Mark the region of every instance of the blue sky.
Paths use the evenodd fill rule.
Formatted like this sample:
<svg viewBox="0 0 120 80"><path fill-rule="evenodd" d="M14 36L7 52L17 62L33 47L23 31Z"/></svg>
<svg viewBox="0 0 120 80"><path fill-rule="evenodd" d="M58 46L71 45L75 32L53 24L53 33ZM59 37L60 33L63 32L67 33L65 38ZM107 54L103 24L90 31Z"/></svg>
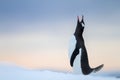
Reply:
<svg viewBox="0 0 120 80"><path fill-rule="evenodd" d="M95 0L90 1L88 0L74 0L76 1L70 0L72 1L67 0L63 1L57 0L37 0L23 0L17 1L19 0L14 0L8 1L10 0L0 1L0 11L1 23L5 26L0 28L3 32L7 30L5 29L10 29L7 31L15 31L12 29L14 29L18 28L18 30L23 30L25 29L22 29L25 26L21 26L21 29L19 29L19 27L13 26L11 26L12 22L11 24L12 20L16 25L19 24L27 24L31 23L35 24L36 22L37 21L44 24L46 22L53 24L54 24L56 20L56 23L64 21L70 22L68 21L74 20L74 23L76 19L76 15L80 15L84 14L87 19L85 19L90 21L88 22L93 22L95 25L96 18L98 23L99 22L102 24L119 25L119 15L120 11L119 6L119 1L115 1L111 0L109 2L102 0L101 1ZM58 26L53 26L48 28L52 29L51 28L53 29ZM44 29L46 27L40 26L38 27ZM35 26L31 29L35 28L39 28L36 26ZM105 26L100 26L103 27ZM15 21L17 22L14 22ZM29 26L28 27L29 29Z"/></svg>
<svg viewBox="0 0 120 80"><path fill-rule="evenodd" d="M120 61L119 57L120 55L120 49L119 51L120 43L120 22L119 24L120 18L120 4L119 6L120 1L118 0L111 0L107 1L103 0L1 0L0 3L0 45L0 52L1 58L0 56L0 61L5 61L10 62L29 68L47 68L68 70L71 69L69 65L69 61L67 56L68 50L68 45L70 37L73 33L76 26L77 15L82 16L80 15L84 15L85 19L85 23L86 23L84 35L86 43L86 46L88 50L88 54L89 54L92 66L96 66L100 63L104 63L106 64L105 69L110 69L119 68L120 64L116 64ZM46 63L42 63L43 59ZM108 62L110 61L111 63ZM59 62L60 64L57 63Z"/></svg>

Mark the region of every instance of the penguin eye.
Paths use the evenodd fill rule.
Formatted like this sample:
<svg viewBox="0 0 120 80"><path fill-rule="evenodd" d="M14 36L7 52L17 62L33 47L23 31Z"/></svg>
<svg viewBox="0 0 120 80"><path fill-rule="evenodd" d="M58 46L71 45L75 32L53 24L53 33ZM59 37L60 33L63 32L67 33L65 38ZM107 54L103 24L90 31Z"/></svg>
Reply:
<svg viewBox="0 0 120 80"><path fill-rule="evenodd" d="M85 25L82 23L81 24L84 28Z"/></svg>

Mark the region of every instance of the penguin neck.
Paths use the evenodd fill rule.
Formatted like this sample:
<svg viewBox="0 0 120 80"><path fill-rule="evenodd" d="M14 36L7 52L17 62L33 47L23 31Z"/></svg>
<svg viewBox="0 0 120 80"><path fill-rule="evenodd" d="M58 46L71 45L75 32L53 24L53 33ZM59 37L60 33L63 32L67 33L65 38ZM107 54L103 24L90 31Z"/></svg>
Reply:
<svg viewBox="0 0 120 80"><path fill-rule="evenodd" d="M82 34L78 34L76 35L75 33L74 35L77 41L78 40L83 41L84 39L83 40L83 35Z"/></svg>

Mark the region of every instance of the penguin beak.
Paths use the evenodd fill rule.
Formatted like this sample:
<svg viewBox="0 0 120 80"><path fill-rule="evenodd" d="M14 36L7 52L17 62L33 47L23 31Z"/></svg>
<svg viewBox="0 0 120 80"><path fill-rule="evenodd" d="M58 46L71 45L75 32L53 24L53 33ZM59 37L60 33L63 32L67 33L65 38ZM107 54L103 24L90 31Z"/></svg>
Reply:
<svg viewBox="0 0 120 80"><path fill-rule="evenodd" d="M84 20L84 16L82 14L82 18L81 23L83 23L85 26Z"/></svg>
<svg viewBox="0 0 120 80"><path fill-rule="evenodd" d="M79 16L77 16L78 24L80 21L79 20Z"/></svg>

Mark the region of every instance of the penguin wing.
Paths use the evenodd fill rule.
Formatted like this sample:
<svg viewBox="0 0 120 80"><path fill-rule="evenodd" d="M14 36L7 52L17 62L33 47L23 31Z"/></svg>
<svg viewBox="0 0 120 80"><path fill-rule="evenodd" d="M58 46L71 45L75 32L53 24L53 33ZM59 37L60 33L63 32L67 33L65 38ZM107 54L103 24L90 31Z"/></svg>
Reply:
<svg viewBox="0 0 120 80"><path fill-rule="evenodd" d="M73 66L73 64L76 57L79 53L79 49L75 49L72 54L72 55L70 59L70 64L72 68Z"/></svg>

